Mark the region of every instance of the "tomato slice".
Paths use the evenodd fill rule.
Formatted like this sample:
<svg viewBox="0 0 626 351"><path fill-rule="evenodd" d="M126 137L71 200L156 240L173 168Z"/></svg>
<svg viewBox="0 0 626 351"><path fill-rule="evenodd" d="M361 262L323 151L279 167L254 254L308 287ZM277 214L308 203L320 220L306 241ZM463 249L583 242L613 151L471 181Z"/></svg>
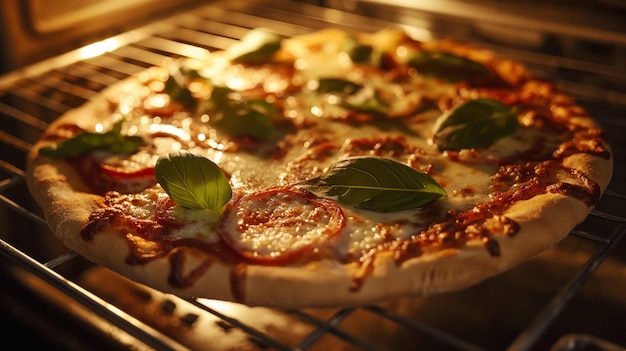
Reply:
<svg viewBox="0 0 626 351"><path fill-rule="evenodd" d="M314 252L330 243L332 238L339 234L345 225L345 217L342 209L332 201L320 198L308 191L293 187L286 186L273 188L249 194L237 199L225 212L221 218L218 228L218 232L223 241L249 261L264 264L280 264L293 261Z"/></svg>
<svg viewBox="0 0 626 351"><path fill-rule="evenodd" d="M92 172L95 179L87 179L100 184L107 190L116 190L124 193L134 191L140 191L156 183L155 172L155 165L156 159L151 155L146 152L141 152L131 155L116 155L103 152L92 156L95 166Z"/></svg>
<svg viewBox="0 0 626 351"><path fill-rule="evenodd" d="M105 174L112 177L117 178L150 178L154 177L154 173L155 169L154 166L145 167L141 168L127 169L119 167L109 165L105 164L99 164L100 171Z"/></svg>

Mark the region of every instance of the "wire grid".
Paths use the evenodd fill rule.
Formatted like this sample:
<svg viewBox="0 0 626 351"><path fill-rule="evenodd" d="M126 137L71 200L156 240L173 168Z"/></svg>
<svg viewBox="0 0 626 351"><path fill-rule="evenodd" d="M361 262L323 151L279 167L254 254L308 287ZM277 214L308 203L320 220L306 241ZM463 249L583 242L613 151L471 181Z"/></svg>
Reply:
<svg viewBox="0 0 626 351"><path fill-rule="evenodd" d="M386 22L344 12L334 12L331 16L326 9L300 3L284 2L276 4L241 7L234 5L212 4L152 25L112 38L119 46L115 50L102 52L92 58L82 58L80 50L30 67L30 73L13 73L0 79L0 153L5 159L0 160L0 203L39 226L45 227L45 221L29 199L14 197L12 189L25 186L25 155L49 123L63 113L85 102L104 88L149 66L161 64L165 58L174 56L200 57L209 51L227 48L252 27L273 27L288 36L296 35L331 26L373 31L391 25ZM609 223L609 230L600 231L577 229L571 234L599 244L599 248L585 264L574 278L565 285L526 328L522 330L509 346L510 350L529 350L573 296L606 258L626 232L624 214L621 209L626 202L626 195L620 190L608 190L604 196L612 205L607 210L595 209L590 216ZM69 252L40 262L11 243L0 240L0 253L13 262L28 270L97 313L114 325L123 329L150 347L164 350L181 348L176 342L167 338L54 271L61 264L74 258L76 254ZM295 345L286 343L241 321L224 314L194 299L188 299L188 303L214 315L230 325L243 330L263 348L283 350L307 350L329 333L360 350L379 350L383 348L343 330L339 324L353 313L357 308L340 309L329 317L322 319L302 311L286 311L291 316L312 326L314 330ZM456 336L377 306L367 306L359 308L413 331L437 340L451 349L466 350L482 350L483 348Z"/></svg>

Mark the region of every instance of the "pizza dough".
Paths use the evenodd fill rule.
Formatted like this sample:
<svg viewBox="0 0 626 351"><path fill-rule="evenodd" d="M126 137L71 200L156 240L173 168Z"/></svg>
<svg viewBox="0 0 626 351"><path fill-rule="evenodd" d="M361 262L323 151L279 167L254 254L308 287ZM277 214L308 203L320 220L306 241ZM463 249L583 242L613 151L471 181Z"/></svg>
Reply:
<svg viewBox="0 0 626 351"><path fill-rule="evenodd" d="M610 180L612 169L611 151L593 118L551 83L537 80L520 63L456 41L416 42L397 29L372 33L346 33L331 29L296 38L283 38L271 33L242 40L245 46L212 54L206 61L172 61L110 87L93 100L59 118L48 129L29 155L28 182L33 195L43 209L50 228L70 249L135 281L182 296L215 298L248 304L288 308L360 305L401 296L427 294L464 288L519 264L558 242L586 217ZM218 166L229 183L232 196L212 209L184 206L156 180L163 154L175 168L178 156L193 154ZM407 171L406 178L419 184L402 184L400 190L377 186L376 200L356 189L363 186L354 172L365 172L379 182ZM471 137L469 142L498 136L481 146L466 144L455 133L469 130L482 115L492 118L481 125L488 132ZM342 195L351 191L364 199L357 201ZM63 155L63 142L75 151ZM410 209L412 203L423 200L424 204ZM499 126L513 121L513 128ZM383 170L389 159L391 170Z"/></svg>

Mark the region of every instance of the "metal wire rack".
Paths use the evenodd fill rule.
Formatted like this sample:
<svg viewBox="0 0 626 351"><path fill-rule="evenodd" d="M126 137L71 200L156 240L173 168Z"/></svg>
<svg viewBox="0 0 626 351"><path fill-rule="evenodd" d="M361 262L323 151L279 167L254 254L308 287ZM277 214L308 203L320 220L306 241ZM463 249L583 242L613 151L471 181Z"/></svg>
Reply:
<svg viewBox="0 0 626 351"><path fill-rule="evenodd" d="M53 253L31 242L41 240L41 235L51 237L40 211L29 196L25 185L25 159L28 151L50 122L65 112L87 101L102 89L126 77L173 56L201 57L205 52L227 48L252 27L271 27L288 36L301 34L330 26L367 31L376 30L393 24L388 21L339 10L320 7L300 2L254 3L245 5L234 1L204 5L199 8L120 35L0 77L0 215L0 256L18 267L32 274L96 314L99 318L122 331L146 348L164 350L194 348L135 316L96 294L64 268L72 261L79 259L74 253L61 250ZM600 203L587 220L571 233L572 240L591 243L593 248L568 278L560 281L535 311L497 344L484 344L433 323L424 322L407 313L402 308L394 309L386 305L357 307L328 311L276 311L284 320L295 321L303 330L296 339L285 337L284 328L277 332L267 327L260 327L238 314L202 299L181 299L175 296L164 295L159 297L160 312L172 315L175 308L187 310L179 319L190 328L209 314L212 322L232 337L233 329L245 336L251 349L315 350L329 337L344 349L380 350L393 349L370 335L354 332L347 319L359 320L365 316L376 321L373 325L393 325L392 329L400 328L413 340L431 340L423 344L438 349L471 350L501 349L518 350L536 349L547 332L599 267L612 253L626 233L625 217L626 193L624 162L626 145L617 138L615 149L616 176ZM610 133L618 136L626 130L626 119L612 111L601 121ZM542 61L539 54L515 53L532 65ZM251 309L245 312L257 315L263 311ZM620 96L625 92L611 92ZM615 112L625 107L617 106Z"/></svg>

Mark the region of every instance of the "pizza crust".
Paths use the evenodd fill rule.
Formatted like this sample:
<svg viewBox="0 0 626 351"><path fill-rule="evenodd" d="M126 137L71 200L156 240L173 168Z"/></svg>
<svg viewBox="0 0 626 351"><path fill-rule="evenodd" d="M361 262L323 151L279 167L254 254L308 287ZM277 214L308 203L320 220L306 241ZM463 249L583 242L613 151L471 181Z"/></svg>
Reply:
<svg viewBox="0 0 626 351"><path fill-rule="evenodd" d="M41 141L30 151L27 177L28 185L34 197L41 206L51 229L67 247L90 260L113 270L136 281L166 292L188 297L202 297L241 302L245 304L287 308L344 306L368 304L394 297L433 293L465 288L513 267L555 244L566 236L572 228L585 219L591 209L579 200L558 194L544 194L516 204L506 211L505 215L516 221L522 229L512 237L497 237L501 252L499 257L491 256L480 243L470 244L459 249L450 249L409 259L397 265L388 253L378 254L372 271L357 291L350 290L356 272L360 269L358 263L344 264L328 260L310 263L304 266L275 266L247 265L245 269L227 265L194 248L178 248L185 258L185 271L209 262L208 269L190 288L174 288L168 281L171 268L169 255L138 265L130 265L126 263L130 248L124 237L126 233L108 230L99 233L90 241L83 240L80 233L93 210L102 206L103 198L89 193L86 185L70 164L63 160L47 158L38 154L38 149L50 143ZM135 90L139 85L137 78L131 78L106 90L94 100L66 114L52 124L49 130L53 130L64 123L75 123L89 130L104 116L109 116L109 99ZM576 154L566 158L562 163L567 167L579 170L592 179L604 190L612 175L612 161L588 154ZM587 123L594 125L592 118L581 118Z"/></svg>
<svg viewBox="0 0 626 351"><path fill-rule="evenodd" d="M224 264L193 248L183 248L187 270L193 269L207 260L211 261L210 268L191 287L184 289L173 288L168 279L170 268L169 257L162 257L141 265L126 264L129 248L123 233L112 231L101 232L88 242L81 239L80 232L91 211L101 205L100 197L80 191L82 181L64 161L50 162L40 157L30 164L33 171L28 183L41 205L51 228L68 247L90 260L109 268L136 281L166 292L189 297L204 297L264 306L286 308L343 306L373 303L392 297L428 294L465 288L513 267L548 248L568 234L569 230L585 218L590 209L581 201L558 194L544 194L516 204L507 211L506 215L517 222L522 228L515 236L498 238L501 251L500 257L492 257L480 244L412 258L398 266L388 254L378 255L372 272L356 292L350 289L358 264L343 264L328 260L295 267L265 266L247 265L241 293L233 290L233 267Z"/></svg>
<svg viewBox="0 0 626 351"><path fill-rule="evenodd" d="M101 205L101 198L81 191L82 181L64 161L50 162L40 157L32 163L29 184L42 208L52 231L70 248L88 259L111 269L136 281L166 292L189 297L205 297L271 307L293 308L306 307L326 307L368 304L395 297L434 293L465 288L513 267L548 248L565 237L571 229L587 216L589 208L579 200L557 194L544 194L516 204L507 211L506 215L518 223L521 229L514 237L498 237L501 253L500 257L493 257L480 245L469 245L455 252L447 251L409 259L398 266L388 254L377 255L374 271L366 279L362 287L355 292L350 289L357 268L357 264L342 264L329 260L313 263L303 267L260 266L248 265L243 280L243 301L233 289L232 277L234 268L219 262L196 249L183 248L187 268L192 269L206 260L212 260L210 267L193 286L185 289L173 288L169 282L170 264L168 257L162 257L141 265L126 264L129 249L123 233L106 231L100 233L88 242L81 238L80 231L92 211ZM589 157L573 157L571 162L579 163ZM598 182L606 181L607 177L604 173ZM595 162L607 168L607 162Z"/></svg>

